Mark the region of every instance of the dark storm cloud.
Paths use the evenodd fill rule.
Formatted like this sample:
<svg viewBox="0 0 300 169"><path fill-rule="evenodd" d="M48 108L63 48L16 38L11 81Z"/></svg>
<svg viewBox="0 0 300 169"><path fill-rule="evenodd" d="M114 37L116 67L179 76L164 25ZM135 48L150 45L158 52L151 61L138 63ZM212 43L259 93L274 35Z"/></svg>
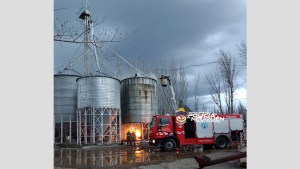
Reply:
<svg viewBox="0 0 300 169"><path fill-rule="evenodd" d="M232 25L241 22L245 17L242 12L242 7L236 3L240 1L153 1L126 1L118 8L115 2L120 2L118 1L111 1L107 9L111 9L114 11L103 11L112 20L114 25L120 25L120 28L124 27L125 29L138 30L128 41L121 43L117 46L119 50L128 55L132 55L132 49L136 49L138 53L143 57L143 55L154 56L160 56L169 58L173 56L181 58L190 56L189 49L207 49L207 45L203 45L207 37L216 33L224 31L234 35L236 30L232 30ZM179 55L175 52L181 50L185 52ZM231 28L231 30L225 30Z"/></svg>
<svg viewBox="0 0 300 169"><path fill-rule="evenodd" d="M133 56L138 56L143 62L152 64L155 59L162 58L167 64L172 57L184 61L185 66L210 62L216 60L216 54L219 48L227 50L235 56L237 56L237 50L236 45L242 41L246 41L246 0L191 0L187 1L179 0L90 0L89 5L93 18L100 21L102 17L107 16L105 22L95 27L95 34L100 33L103 27L114 28L119 27L121 32L125 34L128 32L138 30L134 33L129 35L128 39L118 43L111 43L110 46L118 51L120 55L129 60L133 60ZM54 0L54 13L56 17L63 21L68 19L68 24L79 26L78 17L80 9L84 3L84 0ZM209 87L205 79L206 74L215 68L215 64L198 67L193 67L186 69L187 77L189 84L188 93L191 98L193 94L194 77L198 72L200 75L200 95L204 96L209 94ZM72 56L78 45L66 45L62 46L55 44L55 68L64 64L69 60L65 58ZM245 69L243 67L238 79L246 79ZM243 80L239 80L240 87L246 86ZM55 10L61 8L67 9Z"/></svg>
<svg viewBox="0 0 300 169"><path fill-rule="evenodd" d="M174 56L178 57L196 57L195 54L189 54L193 49L206 50L211 46L204 44L206 38L219 32L227 32L233 35L238 34L240 30L236 30L232 29L232 25L241 23L245 25L245 5L243 1L232 0L224 1L203 1L199 0L195 1L167 0L152 1L130 0L123 0L95 1L89 1L93 18L101 18L107 15L107 20L101 25L95 28L95 34L97 34L97 28L101 30L100 26L109 26L113 28L119 26L121 31L128 31L137 30L137 32L129 37L129 39L114 46L125 56L133 55L133 49L143 58L143 55L168 57ZM74 14L82 7L82 1L55 1L55 8L61 8L65 7L68 9L55 11L55 16L62 20L66 18L70 24L78 17ZM181 48L184 52L184 55L176 56L176 51L180 51ZM241 40L245 40L245 37L241 37ZM146 58L146 61L150 60Z"/></svg>

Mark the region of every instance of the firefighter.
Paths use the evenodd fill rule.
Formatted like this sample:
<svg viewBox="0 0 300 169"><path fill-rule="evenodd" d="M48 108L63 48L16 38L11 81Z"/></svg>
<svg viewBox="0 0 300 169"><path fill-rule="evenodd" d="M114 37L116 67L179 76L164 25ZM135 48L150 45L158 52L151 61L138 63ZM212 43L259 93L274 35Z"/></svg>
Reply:
<svg viewBox="0 0 300 169"><path fill-rule="evenodd" d="M136 135L134 129L132 132L132 140L134 147L136 144Z"/></svg>
<svg viewBox="0 0 300 169"><path fill-rule="evenodd" d="M131 141L132 139L132 135L130 131L128 129L127 136L127 145L132 145Z"/></svg>

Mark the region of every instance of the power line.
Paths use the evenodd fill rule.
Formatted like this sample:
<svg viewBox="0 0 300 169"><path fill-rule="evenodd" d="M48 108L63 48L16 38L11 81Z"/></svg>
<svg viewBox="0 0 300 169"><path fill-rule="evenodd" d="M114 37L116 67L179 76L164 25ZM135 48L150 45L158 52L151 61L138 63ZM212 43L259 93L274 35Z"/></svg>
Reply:
<svg viewBox="0 0 300 169"><path fill-rule="evenodd" d="M78 51L82 44L80 44L73 55L70 60L73 60L74 57L77 52Z"/></svg>
<svg viewBox="0 0 300 169"><path fill-rule="evenodd" d="M66 40L58 39L54 39L54 41L64 42L73 43L97 43L110 42L121 42L119 41L107 41L93 42L94 41L90 42L82 42L76 41Z"/></svg>
<svg viewBox="0 0 300 169"><path fill-rule="evenodd" d="M173 69L167 69L169 70L161 69L155 69L155 70L170 71L178 70L185 69L190 67L199 66L203 66L216 63L218 62L214 61L212 62L210 62L202 64L198 64L186 66L181 68Z"/></svg>
<svg viewBox="0 0 300 169"><path fill-rule="evenodd" d="M64 8L57 8L53 10L55 11L67 9L70 7L66 7Z"/></svg>
<svg viewBox="0 0 300 169"><path fill-rule="evenodd" d="M154 70L169 71L173 71L178 70L185 69L190 67L203 66L211 64L218 63L217 61L212 61L214 62L211 62L200 64L191 65L180 68L172 69L166 69L168 70L162 69L154 69ZM234 65L237 66L247 66L245 65Z"/></svg>
<svg viewBox="0 0 300 169"><path fill-rule="evenodd" d="M102 44L105 46L117 56L120 58L130 66L136 70L136 72L139 72L139 70L132 65L119 54L116 52L109 46L105 44Z"/></svg>

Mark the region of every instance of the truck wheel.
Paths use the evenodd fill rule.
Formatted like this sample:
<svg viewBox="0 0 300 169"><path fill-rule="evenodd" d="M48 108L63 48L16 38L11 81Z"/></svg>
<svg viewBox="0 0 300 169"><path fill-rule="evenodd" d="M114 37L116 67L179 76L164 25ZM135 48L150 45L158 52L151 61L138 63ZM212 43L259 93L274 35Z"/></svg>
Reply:
<svg viewBox="0 0 300 169"><path fill-rule="evenodd" d="M219 136L216 140L216 148L219 149L223 149L227 147L228 143L228 139L227 138L223 136Z"/></svg>
<svg viewBox="0 0 300 169"><path fill-rule="evenodd" d="M170 152L168 151L172 151L175 150L176 146L176 142L172 139L167 139L164 143L164 150Z"/></svg>

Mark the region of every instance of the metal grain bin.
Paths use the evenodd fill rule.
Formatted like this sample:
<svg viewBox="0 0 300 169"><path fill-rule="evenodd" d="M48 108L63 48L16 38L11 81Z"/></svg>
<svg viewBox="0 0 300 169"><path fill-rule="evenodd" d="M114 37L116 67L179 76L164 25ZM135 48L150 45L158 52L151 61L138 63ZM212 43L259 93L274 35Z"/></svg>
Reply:
<svg viewBox="0 0 300 169"><path fill-rule="evenodd" d="M121 103L122 119L122 123L148 123L150 122L153 115L157 114L157 81L154 79L146 77L131 77L133 78L128 78L121 81Z"/></svg>
<svg viewBox="0 0 300 169"><path fill-rule="evenodd" d="M116 79L111 77L97 76L86 76L88 77L83 77L78 79L77 82L78 91L77 108L79 109L88 107L101 108L116 108L120 109L120 81Z"/></svg>
<svg viewBox="0 0 300 169"><path fill-rule="evenodd" d="M76 81L80 76L76 75L61 74L57 75L54 75L54 107L55 121L56 123L60 123L62 119L65 123L70 121L70 114L71 116L71 121L76 122L76 118L77 100L77 85Z"/></svg>

